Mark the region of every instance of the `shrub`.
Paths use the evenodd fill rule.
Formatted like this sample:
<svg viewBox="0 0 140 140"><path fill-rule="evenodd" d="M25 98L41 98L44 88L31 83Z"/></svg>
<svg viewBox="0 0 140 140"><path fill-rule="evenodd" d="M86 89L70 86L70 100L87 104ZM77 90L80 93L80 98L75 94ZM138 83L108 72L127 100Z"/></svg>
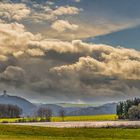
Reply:
<svg viewBox="0 0 140 140"><path fill-rule="evenodd" d="M134 118L140 119L140 117L137 117L139 116L135 114L138 114L139 110L138 112L139 109L137 108L140 103L140 99L138 98L134 98L136 99L128 100L127 100L123 102L119 102L119 104L117 106L117 114L119 119L133 119L131 118L135 119Z"/></svg>
<svg viewBox="0 0 140 140"><path fill-rule="evenodd" d="M9 123L9 122L5 120L3 121L1 122L3 123Z"/></svg>

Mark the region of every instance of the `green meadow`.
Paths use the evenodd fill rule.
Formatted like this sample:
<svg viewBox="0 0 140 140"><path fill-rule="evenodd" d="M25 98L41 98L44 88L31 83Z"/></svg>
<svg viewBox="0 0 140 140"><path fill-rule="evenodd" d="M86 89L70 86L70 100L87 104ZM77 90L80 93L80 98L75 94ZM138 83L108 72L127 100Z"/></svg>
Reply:
<svg viewBox="0 0 140 140"><path fill-rule="evenodd" d="M40 127L22 126L3 125L0 125L0 140L140 140L140 129L108 129L82 128L50 128Z"/></svg>
<svg viewBox="0 0 140 140"><path fill-rule="evenodd" d="M87 116L68 116L64 117L64 121L103 121L116 120L117 118L118 117L114 114L109 114L111 115L101 115ZM23 118L9 118L11 119L7 118L8 119L4 118L6 119L0 119L1 124L2 122L5 123L3 122L7 123L6 122L10 123L15 122L19 120L22 120ZM52 117L51 120L53 122L61 122L62 120L62 118L60 117ZM24 117L24 121L28 122L33 120L35 118L25 118ZM37 121L41 120L39 119L41 118L36 118Z"/></svg>

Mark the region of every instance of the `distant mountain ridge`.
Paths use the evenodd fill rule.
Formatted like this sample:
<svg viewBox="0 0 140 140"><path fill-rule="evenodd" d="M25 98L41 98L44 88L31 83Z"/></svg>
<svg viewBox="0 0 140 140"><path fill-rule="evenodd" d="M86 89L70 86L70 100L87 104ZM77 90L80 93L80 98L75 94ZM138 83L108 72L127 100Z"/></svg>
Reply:
<svg viewBox="0 0 140 140"><path fill-rule="evenodd" d="M80 110L73 111L67 114L69 116L80 116L91 115L95 115L110 114L116 114L116 108L117 104L115 103L107 103L109 104L100 105L102 106L93 107L89 107L78 109Z"/></svg>
<svg viewBox="0 0 140 140"><path fill-rule="evenodd" d="M110 103L95 107L87 105L83 106L76 105L74 106L69 104L69 106L64 106L60 104L34 104L27 100L21 97L8 95L7 93L2 94L4 95L0 95L0 104L7 104L16 105L20 107L23 111L22 117L23 116L34 116L37 109L41 107L48 108L52 110L53 116L59 116L59 111L63 109L64 110L65 110L67 116L80 116L91 115L108 114L115 114L116 112L116 103Z"/></svg>

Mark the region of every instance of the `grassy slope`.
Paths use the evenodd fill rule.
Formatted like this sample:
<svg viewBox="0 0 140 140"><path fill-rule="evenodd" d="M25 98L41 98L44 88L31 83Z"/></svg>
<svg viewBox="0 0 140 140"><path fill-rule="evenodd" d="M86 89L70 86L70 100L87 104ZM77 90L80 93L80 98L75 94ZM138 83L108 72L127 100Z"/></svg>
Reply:
<svg viewBox="0 0 140 140"><path fill-rule="evenodd" d="M113 114L109 115L101 115L87 116L71 116L65 117L65 121L94 121L109 120L116 120L117 118L117 116ZM19 119L14 118L12 119L0 119L0 122L6 121L9 122L14 122ZM62 120L62 118L60 117L52 117L52 121L55 122L63 121ZM27 121L30 119L26 118Z"/></svg>
<svg viewBox="0 0 140 140"><path fill-rule="evenodd" d="M26 126L16 126L4 125L0 125L0 140L41 140L113 140L140 140L140 129L100 129L82 128L63 128L65 129L51 128L34 127Z"/></svg>

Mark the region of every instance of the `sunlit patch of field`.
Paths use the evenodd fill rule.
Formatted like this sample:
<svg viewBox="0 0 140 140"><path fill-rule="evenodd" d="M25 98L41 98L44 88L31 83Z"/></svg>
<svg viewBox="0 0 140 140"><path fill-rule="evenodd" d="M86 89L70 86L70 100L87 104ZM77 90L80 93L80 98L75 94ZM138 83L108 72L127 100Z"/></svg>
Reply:
<svg viewBox="0 0 140 140"><path fill-rule="evenodd" d="M109 114L111 115L101 115L87 116L68 116L64 117L64 121L108 121L112 120L112 121L117 119L117 115L113 114ZM0 123L5 123L20 122L18 121L24 119L25 122L29 122L33 120L35 118L6 118L8 119L4 118L6 119L0 119ZM51 121L54 122L59 122L63 121L61 117L52 117ZM41 118L36 118L36 121L39 121L40 119Z"/></svg>
<svg viewBox="0 0 140 140"><path fill-rule="evenodd" d="M66 121L105 121L116 120L117 119L117 115L113 114L109 114L111 115L101 115L87 116L68 116L63 119ZM60 117L53 117L52 120L53 122L57 122L62 121L62 118Z"/></svg>
<svg viewBox="0 0 140 140"><path fill-rule="evenodd" d="M0 125L0 140L140 140L140 129L107 129L103 128L98 129L92 128L48 128L42 127L24 126L20 126L4 125Z"/></svg>
<svg viewBox="0 0 140 140"><path fill-rule="evenodd" d="M7 123L5 122L11 123L15 122L20 118L0 118L0 123L5 123L3 122Z"/></svg>

